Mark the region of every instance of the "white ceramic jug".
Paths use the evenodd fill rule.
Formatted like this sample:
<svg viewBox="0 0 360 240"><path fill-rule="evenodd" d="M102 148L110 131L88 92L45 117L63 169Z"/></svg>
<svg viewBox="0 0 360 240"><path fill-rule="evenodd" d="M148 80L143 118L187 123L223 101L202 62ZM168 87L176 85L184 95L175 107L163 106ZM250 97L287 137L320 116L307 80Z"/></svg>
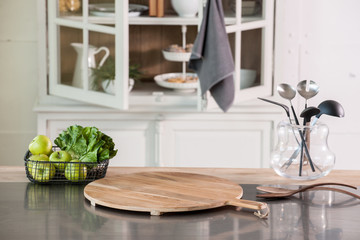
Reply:
<svg viewBox="0 0 360 240"><path fill-rule="evenodd" d="M81 88L83 87L82 76L83 71L82 68L83 45L82 43L81 43L71 43L71 45L75 50L77 53L77 57L73 79L72 85L75 87ZM109 56L110 52L108 48L103 46L98 48L94 46L90 45L89 44L88 51L88 59L87 63L88 73L88 79L90 79L92 72L91 68L95 68L97 67L95 59L95 55L102 51L105 51L105 54L101 60L98 66L99 67L101 67Z"/></svg>
<svg viewBox="0 0 360 240"><path fill-rule="evenodd" d="M171 2L172 6L177 13L180 17L195 17L198 11L199 5L199 0L171 0Z"/></svg>

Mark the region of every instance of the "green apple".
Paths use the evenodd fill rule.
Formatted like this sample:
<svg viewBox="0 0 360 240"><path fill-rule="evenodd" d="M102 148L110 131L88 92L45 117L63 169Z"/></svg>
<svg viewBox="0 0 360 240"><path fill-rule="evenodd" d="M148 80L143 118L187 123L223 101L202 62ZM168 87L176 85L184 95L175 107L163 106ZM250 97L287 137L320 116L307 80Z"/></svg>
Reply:
<svg viewBox="0 0 360 240"><path fill-rule="evenodd" d="M87 175L87 168L85 164L80 164L79 160L77 159L73 159L66 165L65 172L65 178L73 182L77 182L85 180Z"/></svg>
<svg viewBox="0 0 360 240"><path fill-rule="evenodd" d="M27 164L28 170L30 173L31 174L32 169L38 167L38 163L40 165L39 161L40 162L45 162L49 161L49 157L47 155L43 154L40 154L36 155L31 155L28 159L32 161L27 161Z"/></svg>
<svg viewBox="0 0 360 240"><path fill-rule="evenodd" d="M33 162L33 166L31 172L32 175L35 180L41 182L47 182L51 180L54 176L56 172L55 166L48 161L39 161L34 163Z"/></svg>
<svg viewBox="0 0 360 240"><path fill-rule="evenodd" d="M60 151L56 151L52 153L51 154L49 158L50 162L53 162L54 165L59 171L64 172L66 167L67 163L71 161L71 156L68 152L61 150Z"/></svg>
<svg viewBox="0 0 360 240"><path fill-rule="evenodd" d="M46 136L42 135L38 135L33 139L29 145L29 150L33 155L44 154L49 156L51 154L52 150L52 143L50 139Z"/></svg>

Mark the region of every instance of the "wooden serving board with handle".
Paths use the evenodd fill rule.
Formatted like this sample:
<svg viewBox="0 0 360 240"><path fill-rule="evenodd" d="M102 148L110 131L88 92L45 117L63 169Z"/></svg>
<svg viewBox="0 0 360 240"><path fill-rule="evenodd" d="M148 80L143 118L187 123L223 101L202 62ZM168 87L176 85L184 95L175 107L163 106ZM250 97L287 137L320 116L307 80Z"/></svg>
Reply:
<svg viewBox="0 0 360 240"><path fill-rule="evenodd" d="M160 215L167 212L180 212L209 209L229 205L257 210L254 214L262 218L266 217L269 213L269 209L266 203L240 199L243 194L243 190L241 186L235 183L225 179L207 175L181 172L140 172L138 173L126 174L119 176L100 179L88 184L84 189L84 195L94 206L99 205L111 208L134 211L148 212L152 215Z"/></svg>

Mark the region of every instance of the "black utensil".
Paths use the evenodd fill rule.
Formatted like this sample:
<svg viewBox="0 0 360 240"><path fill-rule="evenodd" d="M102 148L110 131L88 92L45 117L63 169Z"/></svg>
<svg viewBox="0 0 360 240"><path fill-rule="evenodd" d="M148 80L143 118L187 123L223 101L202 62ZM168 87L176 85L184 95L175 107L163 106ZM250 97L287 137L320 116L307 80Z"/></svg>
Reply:
<svg viewBox="0 0 360 240"><path fill-rule="evenodd" d="M274 104L279 106L283 108L286 112L287 116L289 118L290 124L291 122L290 114L289 110L289 107L283 104L270 100L258 97L258 99Z"/></svg>
<svg viewBox="0 0 360 240"><path fill-rule="evenodd" d="M305 126L309 121L310 123L311 118L316 115L320 114L321 110L319 108L311 106L312 107L308 107L301 112L300 117L304 118Z"/></svg>
<svg viewBox="0 0 360 240"><path fill-rule="evenodd" d="M304 125L307 126L310 121L312 117L320 113L320 109L315 107L308 107L301 112L300 117L303 117L304 119ZM302 174L303 158L303 152L304 146L302 143L301 150L300 161L299 172L299 176L303 175ZM306 145L306 143L310 141L309 136L305 137L306 141L305 140L305 145L309 148L310 147ZM309 160L308 158L311 167L314 169L313 163L310 158ZM304 128L303 133L304 136L306 136L306 128Z"/></svg>
<svg viewBox="0 0 360 240"><path fill-rule="evenodd" d="M323 114L336 117L340 117L340 118L345 116L345 113L343 108L341 104L334 100L325 100L318 105L319 110L320 108L320 113L318 113L312 122L311 125L315 125L315 124L318 120Z"/></svg>

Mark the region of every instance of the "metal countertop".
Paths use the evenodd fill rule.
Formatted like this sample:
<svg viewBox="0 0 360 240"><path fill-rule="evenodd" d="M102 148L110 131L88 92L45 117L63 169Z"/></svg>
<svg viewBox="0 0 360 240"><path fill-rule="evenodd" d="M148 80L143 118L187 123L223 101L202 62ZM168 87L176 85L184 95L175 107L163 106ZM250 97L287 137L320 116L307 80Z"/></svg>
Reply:
<svg viewBox="0 0 360 240"><path fill-rule="evenodd" d="M143 213L115 210L103 207L93 207L83 196L84 185L41 185L22 182L16 183L0 183L0 239L77 239L121 239L128 240L139 239L170 240L185 239L189 240L222 239L352 239L360 239L360 200L338 193L326 191L310 191L288 199L274 200L267 200L271 211L269 219L260 219L252 214L252 210L242 209L238 211L233 207L225 207L209 210L181 213L168 213L161 216L152 216L148 213ZM256 185L241 185L244 189L244 199L263 201L265 200L256 198Z"/></svg>

